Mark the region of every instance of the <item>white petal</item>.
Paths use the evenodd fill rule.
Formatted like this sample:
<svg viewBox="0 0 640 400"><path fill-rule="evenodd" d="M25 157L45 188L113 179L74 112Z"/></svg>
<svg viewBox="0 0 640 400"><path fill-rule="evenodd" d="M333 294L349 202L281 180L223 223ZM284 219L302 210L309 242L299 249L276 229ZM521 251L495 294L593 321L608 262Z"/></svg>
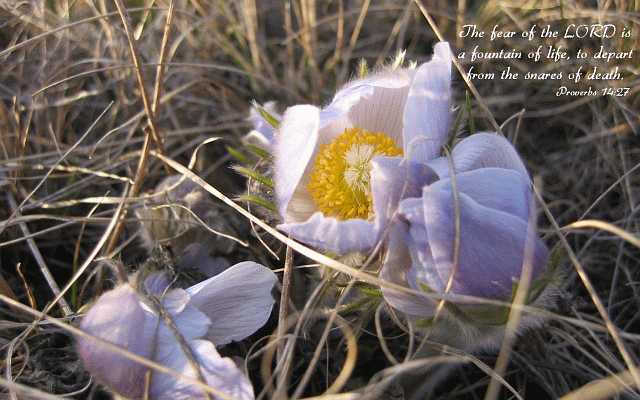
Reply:
<svg viewBox="0 0 640 400"><path fill-rule="evenodd" d="M206 336L217 345L221 345L234 341L241 340L250 335L263 326L269 318L274 302L271 291L277 279L272 271L265 267L253 262L242 262L231 267L225 271L186 290L191 296L190 304L197 308L209 317L212 323Z"/></svg>
<svg viewBox="0 0 640 400"><path fill-rule="evenodd" d="M194 340L187 343L203 378L208 386L227 395L233 399L246 400L254 399L253 388L248 380L231 359L221 357L211 342L204 340ZM161 373L154 373L151 382L151 398L158 400L206 399L207 395L200 387ZM194 370L180 347L175 345L173 351L163 359L157 360L164 365L181 374L193 379L198 379L198 374ZM214 399L220 398L213 395Z"/></svg>
<svg viewBox="0 0 640 400"><path fill-rule="evenodd" d="M405 157L411 160L424 163L436 157L440 154L441 147L446 141L451 119L450 110L451 88L451 53L448 43L442 42L435 45L433 60L420 66L417 70L409 91L404 110L403 124L404 152Z"/></svg>
<svg viewBox="0 0 640 400"><path fill-rule="evenodd" d="M304 222L300 223L279 224L277 228L289 234L295 239L300 241L310 246L326 251L331 251L341 255L351 252L356 251L364 252L372 248L375 244L378 236L378 231L374 228L374 223L363 219L355 219L341 220L331 217L326 217L320 212L316 212L311 218Z"/></svg>
<svg viewBox="0 0 640 400"><path fill-rule="evenodd" d="M303 222L307 220L317 211L317 207L306 187L308 183L308 177L305 176L296 189L289 202L284 219L285 222L290 223Z"/></svg>
<svg viewBox="0 0 640 400"><path fill-rule="evenodd" d="M248 132L242 139L243 143L256 146L264 149L271 152L272 148L273 134L269 135L255 129Z"/></svg>
<svg viewBox="0 0 640 400"><path fill-rule="evenodd" d="M380 73L366 80L357 83L356 87L368 88L366 95L363 95L359 101L353 105L349 111L348 116L353 126L376 132L382 132L393 138L399 147L403 146L402 135L403 114L413 72L406 69L400 69L393 71Z"/></svg>
<svg viewBox="0 0 640 400"><path fill-rule="evenodd" d="M243 141L246 143L256 145L264 148L270 151L274 140L274 129L260 114L254 107L251 107L249 116L247 120L252 123L254 129L244 136ZM263 108L273 116L279 120L282 118L276 111L276 104L274 101L270 101L264 104Z"/></svg>
<svg viewBox="0 0 640 400"><path fill-rule="evenodd" d="M408 87L410 83L413 72L405 69L399 69L395 71L389 71L373 74L366 78L355 80L344 85L335 95L331 103L323 109L323 113L334 118L338 118L346 114L356 105L364 99L372 97L376 89L400 89Z"/></svg>
<svg viewBox="0 0 640 400"><path fill-rule="evenodd" d="M459 142L454 148L451 155L456 173L460 173L477 169L494 167L515 170L530 180L530 177L521 159L516 150L508 140L502 136L494 133L478 133L470 136ZM441 178L445 178L449 176L449 163L446 158L442 157L428 163Z"/></svg>
<svg viewBox="0 0 640 400"><path fill-rule="evenodd" d="M207 315L202 312L191 303L191 299L188 293L182 289L174 289L167 293L161 301L166 311L169 312L178 330L183 337L188 340L199 338L204 336L207 332L211 322ZM167 328L166 332L163 324L159 332L159 341L168 341L175 340L175 335Z"/></svg>
<svg viewBox="0 0 640 400"><path fill-rule="evenodd" d="M277 134L274 152L274 173L276 198L278 209L282 218L284 219L288 205L304 174L307 167L312 160L318 140L320 124L320 111L317 107L309 105L297 105L287 109L284 116Z"/></svg>

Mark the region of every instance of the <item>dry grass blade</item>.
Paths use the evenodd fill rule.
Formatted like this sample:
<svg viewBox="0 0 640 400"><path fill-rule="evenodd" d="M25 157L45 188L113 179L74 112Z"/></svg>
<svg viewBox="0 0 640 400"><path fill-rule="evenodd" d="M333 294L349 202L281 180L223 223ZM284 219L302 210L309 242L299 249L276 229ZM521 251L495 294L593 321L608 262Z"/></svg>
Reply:
<svg viewBox="0 0 640 400"><path fill-rule="evenodd" d="M624 343L617 328L611 319L586 272L579 261L550 211L538 191L534 185L534 192L544 211L547 217L556 231L558 237L567 253L581 280L588 292L594 305L595 305L599 315L603 318L608 331L613 339L617 348L624 360L634 380L636 387L640 387L640 373L637 368L634 360Z"/></svg>
<svg viewBox="0 0 640 400"><path fill-rule="evenodd" d="M631 372L627 370L617 374L615 374L605 378L596 380L585 385L561 397L560 400L604 400L613 398L622 394L627 390L628 385L633 385L634 381Z"/></svg>
<svg viewBox="0 0 640 400"><path fill-rule="evenodd" d="M34 36L28 39L11 46L9 46L0 52L0 58L4 57L22 48L62 31L71 29L79 25L85 24L118 15L118 12L111 12L105 14L87 18L60 26L46 31L40 34ZM132 8L127 11L133 12L137 12L146 10L146 8Z"/></svg>
<svg viewBox="0 0 640 400"><path fill-rule="evenodd" d="M27 243L35 260L39 267L42 274L55 297L59 296L61 292L59 287L45 261L33 238L29 237L31 234L25 222L21 222L19 225L23 235L28 236ZM10 206L12 212L15 216L15 218L19 218L21 215L18 209L18 207L12 193L8 191L7 196L7 200ZM64 298L60 297L60 307L64 315L68 317L73 314L72 309Z"/></svg>
<svg viewBox="0 0 640 400"><path fill-rule="evenodd" d="M145 130L145 135L141 154L138 163L133 185L131 191L131 196L137 196L142 187L146 173L150 139L153 139L155 145L159 153L163 153L163 143L156 127L155 118L155 112L160 98L161 86L161 81L163 74L164 67L163 62L166 55L166 49L174 10L173 5L173 1L171 1L167 17L160 55L160 61L157 67L157 72L153 102L154 103L150 104L145 85L138 53L131 30L130 24L126 10L121 0L113 0L116 6L124 27L128 42L131 56L135 69L140 92L148 122L148 130ZM114 231L111 239L107 247L108 254L116 247L118 239L123 228L123 221L120 220Z"/></svg>
<svg viewBox="0 0 640 400"><path fill-rule="evenodd" d="M594 220L584 220L580 221L577 221L563 227L562 230L585 229L598 229L609 232L619 237L635 246L640 248L640 238L614 225L604 221Z"/></svg>
<svg viewBox="0 0 640 400"><path fill-rule="evenodd" d="M156 74L154 86L153 100L151 107L151 113L155 116L157 112L161 96L163 79L166 68L165 66L168 47L168 41L169 41L175 8L174 0L170 0L161 44L159 60L156 69Z"/></svg>
<svg viewBox="0 0 640 400"><path fill-rule="evenodd" d="M114 0L117 10L122 22L128 42L132 60L135 67L136 75L144 108L147 115L151 136L158 151L162 153L163 149L162 139L160 136L155 123L155 116L152 109L152 105L149 100L146 87L141 64L128 16L127 10L121 0ZM169 12L167 20L170 22L173 12ZM163 69L162 63L157 68ZM166 40L163 40L163 43L166 47ZM132 190L135 194L135 186ZM165 53L161 50L161 54ZM171 6L169 11L172 11Z"/></svg>
<svg viewBox="0 0 640 400"><path fill-rule="evenodd" d="M113 103L112 101L93 122L76 142L55 162L38 183L24 199L20 203L10 215L3 225L0 226L0 235L4 231L5 227L15 218L18 212L21 212L24 206L44 184L49 177L55 170L55 168L65 160L80 144L93 130L98 123L111 107Z"/></svg>

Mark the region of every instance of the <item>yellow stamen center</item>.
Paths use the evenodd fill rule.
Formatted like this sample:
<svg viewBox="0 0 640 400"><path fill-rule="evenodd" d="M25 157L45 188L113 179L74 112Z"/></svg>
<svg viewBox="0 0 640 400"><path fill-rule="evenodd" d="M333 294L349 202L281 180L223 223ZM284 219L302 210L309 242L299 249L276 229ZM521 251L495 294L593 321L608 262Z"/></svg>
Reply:
<svg viewBox="0 0 640 400"><path fill-rule="evenodd" d="M355 127L347 129L328 144L321 145L311 170L310 179L307 187L316 206L327 216L335 217L342 220L354 218L368 219L373 216L370 182L370 161L376 156L382 155L391 156L402 156L402 150L397 147L393 139L384 133L380 132L372 132Z"/></svg>

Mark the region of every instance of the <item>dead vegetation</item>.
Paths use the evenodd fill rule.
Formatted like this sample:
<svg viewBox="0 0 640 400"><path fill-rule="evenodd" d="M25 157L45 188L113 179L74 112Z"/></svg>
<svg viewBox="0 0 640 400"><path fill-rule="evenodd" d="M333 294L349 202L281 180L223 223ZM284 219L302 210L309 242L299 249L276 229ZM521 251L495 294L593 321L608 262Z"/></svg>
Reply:
<svg viewBox="0 0 640 400"><path fill-rule="evenodd" d="M229 168L236 162L226 147L241 148L240 138L249 128L246 118L250 101L276 100L282 108L297 103L326 103L339 85L352 77L362 59L373 69L406 48L408 60L426 61L439 35L459 50L477 44L455 35L468 20L489 30L495 24L516 30L531 24L561 26L572 23L612 22L632 28L633 37L614 44L622 49L640 48L640 5L639 1L533 0L504 1L304 0L279 1L121 0L0 1L0 298L1 390L10 398L71 396L75 398L104 398L108 395L83 370L72 347L75 321L94 297L146 262L161 268L174 268L174 255L145 249L135 211L175 201L152 193L157 184L170 174L190 175L185 166L191 165L212 205L207 219L193 224L200 234L215 238L214 252L231 264L250 258L281 272L287 258L295 272L289 289L298 314L278 319L277 312L257 335L222 351L244 360L259 398L323 396L328 398L410 398L399 383L452 364L458 365L431 394L432 398L522 398L535 399L640 398L636 368L640 346L639 298L640 166L640 86L638 59L612 61L624 71L628 96L556 97L554 81L473 81L471 86L457 73L453 88L463 121L458 130L461 135L483 130L500 130L518 147L532 174L542 199L539 225L550 247L557 244L565 250L563 292L544 329L533 330L515 342L508 362L495 354L465 354L453 348L427 358L411 354L415 345L373 296L355 307L346 293L357 282L344 275L358 276L345 260L334 261L301 246L292 244L294 258L285 257L287 238L274 236L256 206L240 203L234 208L225 201L246 193L246 180ZM574 63L538 64L508 60L514 70L538 72L570 71ZM521 48L522 42L506 38L491 43L497 48ZM473 64L481 71L493 71L502 60L487 60ZM272 332L278 338L295 338L286 349L265 339ZM602 44L597 40L583 40L580 47L595 50ZM203 271L178 271L187 282ZM240 240L220 238L211 229ZM261 217L242 214L242 207Z"/></svg>

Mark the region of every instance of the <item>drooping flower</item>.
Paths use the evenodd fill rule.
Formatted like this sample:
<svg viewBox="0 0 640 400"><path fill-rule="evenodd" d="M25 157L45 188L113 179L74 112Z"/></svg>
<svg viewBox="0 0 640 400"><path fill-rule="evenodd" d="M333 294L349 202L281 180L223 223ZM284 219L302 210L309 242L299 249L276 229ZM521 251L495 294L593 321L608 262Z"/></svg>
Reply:
<svg viewBox="0 0 640 400"><path fill-rule="evenodd" d="M203 378L207 385L235 399L254 399L253 390L250 382L231 359L221 357L215 347L245 338L264 325L268 319L274 302L270 292L277 278L269 269L252 262L244 262L235 265L220 274L187 289L169 289L169 282L166 276L158 273L151 274L140 283L134 278L131 283L123 284L102 295L91 308L81 322L81 327L84 331L172 369L193 379ZM88 338L78 337L78 352L85 366L97 380L123 396L136 399L143 398L146 376L150 374L149 399L190 399L207 398L201 388L168 375L152 370ZM148 296L158 299L182 338L177 337L167 320ZM192 366L194 362L199 367L198 372Z"/></svg>
<svg viewBox="0 0 640 400"><path fill-rule="evenodd" d="M236 247L236 241L227 236L217 234L213 234L202 226L203 224L221 233L233 236L236 228L225 218L221 218L219 209L205 190L193 181L181 175L171 175L160 181L153 192L163 194L152 198L143 207L136 209L135 213L141 227L140 236L144 247L150 252L159 244L170 247L174 255L178 257L186 251L188 247L194 243L201 243L212 254L230 254Z"/></svg>
<svg viewBox="0 0 640 400"><path fill-rule="evenodd" d="M523 268L528 268L533 282L544 272L548 259L548 250L535 231L535 211L529 174L513 146L504 138L496 134L479 133L462 140L453 150L449 161L444 157L430 161L428 165L437 173L439 180L425 186L420 197L402 199L398 208L399 217L391 224L388 249L381 273L383 279L420 291L444 293L449 285L448 293L506 301L510 301L514 285L520 279ZM395 308L414 318L428 318L434 315L437 302L426 298L383 289L386 300ZM470 343L462 339L465 346L487 347L497 342L495 333L478 338L478 330L466 330ZM449 322L456 321L455 315L448 314L443 318ZM450 161L455 171L455 177L450 177ZM458 327L459 331L468 328L468 324ZM459 216L459 229L455 226ZM457 228L460 233L456 242Z"/></svg>
<svg viewBox="0 0 640 400"><path fill-rule="evenodd" d="M320 249L342 254L354 251L366 251L375 245L401 197L420 189L416 175L433 175L420 164L438 157L447 135L450 119L451 54L448 43L436 43L432 60L415 68L400 68L382 71L347 84L337 92L330 104L322 109L312 105L296 105L286 109L271 145L274 157L274 176L276 204L283 223L277 227L296 239ZM436 179L422 176L427 181Z"/></svg>

